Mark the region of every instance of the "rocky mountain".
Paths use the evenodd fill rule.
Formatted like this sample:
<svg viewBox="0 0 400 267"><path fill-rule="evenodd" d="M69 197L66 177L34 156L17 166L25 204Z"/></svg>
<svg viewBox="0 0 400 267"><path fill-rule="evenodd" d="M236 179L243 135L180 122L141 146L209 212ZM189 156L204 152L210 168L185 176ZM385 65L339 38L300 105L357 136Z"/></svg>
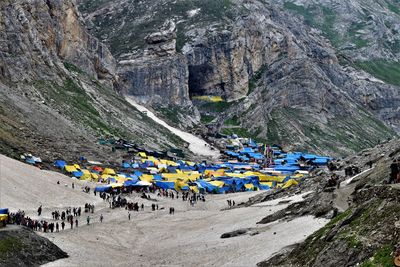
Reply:
<svg viewBox="0 0 400 267"><path fill-rule="evenodd" d="M1 153L15 156L22 152L31 152L52 160L58 157L69 159L78 153L98 159L106 159L112 148L98 145L97 140L109 136L121 137L157 149L167 149L171 147L182 147L184 142L164 128L153 123L149 118L131 106L114 89L117 81L116 70L116 62L106 46L86 31L74 1L7 1L0 1L0 89L0 147Z"/></svg>
<svg viewBox="0 0 400 267"><path fill-rule="evenodd" d="M211 132L235 133L293 147L338 155L347 154L375 144L393 136L400 128L400 99L398 82L398 26L400 21L398 1L313 1L211 0L172 1L80 0L79 5L89 31L107 45L116 59L120 93L133 96L157 110L169 109L179 114L189 112L197 119L197 109L201 114L201 122L208 123ZM196 96L222 96L225 101L216 103L197 101Z"/></svg>

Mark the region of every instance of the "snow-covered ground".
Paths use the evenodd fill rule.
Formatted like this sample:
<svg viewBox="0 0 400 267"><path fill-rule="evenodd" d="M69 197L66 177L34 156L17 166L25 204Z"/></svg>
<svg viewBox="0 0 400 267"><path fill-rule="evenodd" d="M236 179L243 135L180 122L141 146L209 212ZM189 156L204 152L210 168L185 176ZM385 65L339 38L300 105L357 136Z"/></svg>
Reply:
<svg viewBox="0 0 400 267"><path fill-rule="evenodd" d="M210 156L216 158L220 156L218 150L212 150L209 145L205 141L198 137L192 134L188 133L176 128L169 125L164 121L157 117L155 114L145 107L137 103L130 97L126 97L126 100L137 109L142 112L145 112L149 118L150 118L155 122L161 125L185 141L189 143L189 149L194 153L198 155L206 156Z"/></svg>
<svg viewBox="0 0 400 267"><path fill-rule="evenodd" d="M289 205L286 200L301 201L301 196L297 195L292 197L279 199L243 208L220 210L227 207L227 200L232 199L238 204L259 193L253 192L218 195L207 195L206 202L201 202L193 207L180 199L161 198L153 195L157 202L142 199L137 195L133 194L130 199L146 205L144 211L132 212L132 219L128 221L128 212L124 209L109 209L107 204L92 194L87 194L78 189L86 183L75 180L76 188L71 188L71 178L58 173L41 170L1 155L0 160L0 202L2 207L8 207L13 210L24 209L32 218L37 218L36 209L42 203L44 210L41 218L51 220L51 211L68 207L82 206L86 203L92 203L96 206L94 214L89 214L92 222L89 226L85 225L87 213L79 218L80 227L58 233L42 234L51 240L69 254L69 258L47 264L47 266L198 266L253 266L286 246L299 242L328 222L326 220L309 217L302 217L286 222L276 222L266 225L255 224L264 217ZM260 231L258 235L246 235L225 239L220 238L221 234L243 228L252 228ZM159 204L160 210L152 212L150 208L152 203ZM175 208L175 215L169 215L168 210L170 206ZM99 222L100 213L104 215L104 223ZM278 202L285 199L285 205Z"/></svg>

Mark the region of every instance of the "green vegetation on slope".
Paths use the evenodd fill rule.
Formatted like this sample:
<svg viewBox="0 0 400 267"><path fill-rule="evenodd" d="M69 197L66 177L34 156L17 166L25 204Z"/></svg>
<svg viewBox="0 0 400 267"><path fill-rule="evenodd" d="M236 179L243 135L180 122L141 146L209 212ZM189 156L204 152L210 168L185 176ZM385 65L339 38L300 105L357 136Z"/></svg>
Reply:
<svg viewBox="0 0 400 267"><path fill-rule="evenodd" d="M400 62L392 62L381 60L375 60L373 61L362 61L356 62L356 66L357 66L362 69L369 73L375 77L384 81L387 83L395 85L400 86Z"/></svg>
<svg viewBox="0 0 400 267"><path fill-rule="evenodd" d="M277 108L272 111L270 119L267 126L267 138L269 143L291 144L298 143L306 143L297 149L319 151L332 151L338 154L349 154L348 148L354 151L359 151L365 148L375 145L384 140L395 135L395 133L381 122L360 108L358 116L343 116L336 118L329 119L327 125L318 125L311 115L300 109L292 108Z"/></svg>
<svg viewBox="0 0 400 267"><path fill-rule="evenodd" d="M23 248L23 244L19 239L12 237L7 237L5 238L0 240L0 259L5 260L7 257L9 253L13 253L19 251Z"/></svg>

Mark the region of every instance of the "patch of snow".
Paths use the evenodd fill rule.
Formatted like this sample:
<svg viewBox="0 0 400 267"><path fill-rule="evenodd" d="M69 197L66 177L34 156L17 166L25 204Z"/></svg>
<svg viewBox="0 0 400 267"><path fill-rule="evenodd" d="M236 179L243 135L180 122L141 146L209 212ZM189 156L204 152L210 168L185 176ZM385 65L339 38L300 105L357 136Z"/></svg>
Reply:
<svg viewBox="0 0 400 267"><path fill-rule="evenodd" d="M189 18L196 16L199 12L200 12L201 8L196 8L198 9L195 9L187 11L187 14Z"/></svg>
<svg viewBox="0 0 400 267"><path fill-rule="evenodd" d="M210 156L216 158L220 156L220 154L217 149L213 150L211 149L209 144L202 139L194 135L173 127L169 125L164 121L158 118L155 114L145 107L141 105L136 102L131 98L127 97L126 100L137 109L141 112L146 114L150 119L164 127L174 134L178 136L189 144L189 149L194 153L198 155L206 156Z"/></svg>

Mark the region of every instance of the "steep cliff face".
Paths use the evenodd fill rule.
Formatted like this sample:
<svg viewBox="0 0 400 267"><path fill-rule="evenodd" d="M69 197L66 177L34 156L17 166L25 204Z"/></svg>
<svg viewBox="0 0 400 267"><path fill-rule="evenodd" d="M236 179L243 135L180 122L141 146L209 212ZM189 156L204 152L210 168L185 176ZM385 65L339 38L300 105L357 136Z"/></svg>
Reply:
<svg viewBox="0 0 400 267"><path fill-rule="evenodd" d="M379 50L382 46L381 42L371 42L371 48L359 40L372 39L380 34L379 27L385 19L384 12L378 12L368 20L368 16L381 5L391 12L387 19L394 25L398 18L394 9L398 3L390 1L379 3L355 1L347 3L324 1L307 2L226 0L206 1L177 1L163 0L158 6L151 1L132 2L122 1L106 1L96 4L91 0L79 0L80 6L88 26L92 32L109 44L113 53L120 62L138 61L141 67L124 65L118 69L121 77L129 77L125 91L149 99L158 99L171 103L164 97L180 95L185 97L185 102L190 103L186 96L218 95L228 102L216 104L196 104L200 111L208 121L214 119L213 129L228 133L235 132L242 135L295 146L295 148L316 150L339 155L370 146L395 134L387 126L400 130L399 90L395 80L388 73L395 73L396 65L385 63L385 71L365 73L359 69L379 69L380 64L369 64L364 61L368 54L386 61L392 57L396 60L396 49L384 49L372 54L373 47ZM156 62L167 76L153 75L154 57L148 61L146 53L155 44L148 44L146 36L162 29L165 22L171 20L176 23L176 50L157 57ZM187 74L176 76L172 70L177 68L175 58L179 55L186 57L180 64L186 64ZM171 80L175 80L174 91L178 88L175 84L187 84L187 88L168 94L155 88L154 84L161 88L170 88ZM386 39L395 44L397 38L396 25L386 28L393 33ZM354 24L361 19L368 24L365 28L367 37L363 35L363 31ZM170 47L172 43L164 38L159 44ZM347 8L355 14L355 18L343 12ZM340 36L340 47L331 37ZM345 29L339 27L342 18L345 22ZM348 43L352 43L356 46L348 50ZM149 73L145 77L137 73ZM141 86L129 86L136 82ZM315 10L314 4L322 6ZM120 18L123 26L118 27ZM355 26L354 34L349 34Z"/></svg>
<svg viewBox="0 0 400 267"><path fill-rule="evenodd" d="M49 1L0 1L0 8L0 92L0 146L1 152L10 155L28 151L50 159L57 157L68 158L80 153L100 159L107 158L109 148L97 145L97 138L109 135L125 138L157 148L165 148L182 145L182 141L162 127L152 125L152 121L131 106L109 86L115 84L115 61L108 49L95 38L89 35L82 26L74 1L53 0Z"/></svg>
<svg viewBox="0 0 400 267"><path fill-rule="evenodd" d="M96 39L88 34L81 25L75 4L71 1L63 1L36 1L32 3L27 1L1 1L2 14L0 39L5 43L1 46L2 57L1 78L14 82L21 81L31 81L40 77L54 76L54 69L63 70L62 61L69 62L84 70L90 75L103 80L110 80L115 72L115 61L108 49Z"/></svg>

